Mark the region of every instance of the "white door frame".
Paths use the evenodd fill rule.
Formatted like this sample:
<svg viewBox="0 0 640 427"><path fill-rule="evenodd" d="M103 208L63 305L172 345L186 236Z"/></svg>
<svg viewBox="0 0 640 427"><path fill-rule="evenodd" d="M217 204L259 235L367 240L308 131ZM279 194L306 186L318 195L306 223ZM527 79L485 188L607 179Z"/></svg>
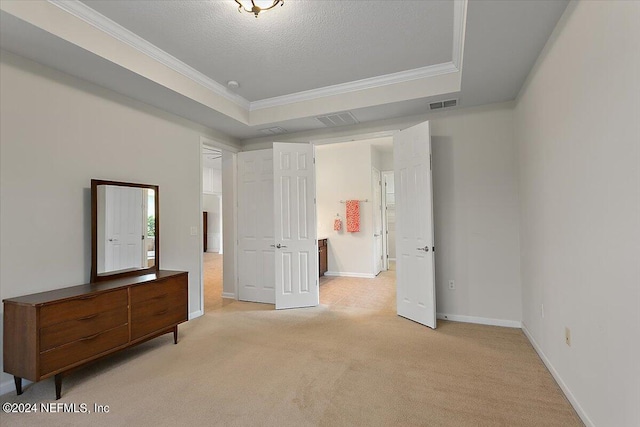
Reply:
<svg viewBox="0 0 640 427"><path fill-rule="evenodd" d="M373 271L376 276L382 271L386 271L385 260L385 252L384 248L385 244L384 235L384 199L382 181L383 178L382 173L379 169L372 165L371 169L372 173L371 176L372 188L373 220L374 231L373 240ZM378 230L375 229L376 225L376 210L380 208L380 236L376 236ZM378 249L377 237L380 237L380 253L381 259L380 265L381 267L379 272L377 267L378 263L377 253ZM380 195L380 206L375 206L375 195L376 187L379 187ZM377 172L378 178L378 183L374 183L374 177Z"/></svg>
<svg viewBox="0 0 640 427"><path fill-rule="evenodd" d="M189 320L204 315L204 271L203 267L204 257L204 247L203 240L204 236L202 210L203 212L203 160L202 153L205 145L221 150L224 155L231 155L235 162L235 158L240 150L236 147L214 140L204 136L200 136L200 140L198 145L199 167L198 181L199 197L199 280L200 295L199 310L189 313ZM233 245L226 250L224 256L230 258L227 264L231 264L233 273L231 276L234 284L234 290L233 297L237 300L237 238L236 240L237 233L236 220L237 216L236 201L237 184L234 171L234 176L228 177L233 181L232 192L223 200L223 204L232 203L233 209L233 214L231 220L227 221L223 221L224 233L229 233L233 238ZM223 173L222 180L224 189L224 184L225 178ZM232 297L232 295L227 295L227 297Z"/></svg>
<svg viewBox="0 0 640 427"><path fill-rule="evenodd" d="M382 212L383 230L383 265L385 271L389 269L389 251L388 242L389 238L388 234L388 230L387 191L386 177L390 175L394 177L394 171L381 171L381 179L383 183L382 188L382 202L383 208Z"/></svg>

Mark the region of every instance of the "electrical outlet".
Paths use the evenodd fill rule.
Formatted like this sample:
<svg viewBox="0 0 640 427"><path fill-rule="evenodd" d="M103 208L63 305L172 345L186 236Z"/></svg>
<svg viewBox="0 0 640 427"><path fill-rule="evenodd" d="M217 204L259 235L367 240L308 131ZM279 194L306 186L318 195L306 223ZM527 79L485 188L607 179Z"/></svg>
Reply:
<svg viewBox="0 0 640 427"><path fill-rule="evenodd" d="M544 318L545 317L544 304L541 304L541 318Z"/></svg>
<svg viewBox="0 0 640 427"><path fill-rule="evenodd" d="M454 290L455 288L455 281L453 280L449 280L448 285L448 286L450 290Z"/></svg>
<svg viewBox="0 0 640 427"><path fill-rule="evenodd" d="M198 228L195 226L191 226L190 228L190 232L191 236L197 236L198 232Z"/></svg>
<svg viewBox="0 0 640 427"><path fill-rule="evenodd" d="M565 327L565 341L568 346L571 346L571 332L569 328L567 327Z"/></svg>

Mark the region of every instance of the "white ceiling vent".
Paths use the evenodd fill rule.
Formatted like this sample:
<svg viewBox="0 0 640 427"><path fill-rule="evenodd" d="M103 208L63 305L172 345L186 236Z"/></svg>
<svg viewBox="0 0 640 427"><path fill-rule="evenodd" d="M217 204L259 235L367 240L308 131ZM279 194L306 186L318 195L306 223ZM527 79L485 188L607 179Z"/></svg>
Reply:
<svg viewBox="0 0 640 427"><path fill-rule="evenodd" d="M269 128L261 129L260 132L261 132L268 135L273 135L282 134L287 132L286 129L285 129L281 127L273 127Z"/></svg>
<svg viewBox="0 0 640 427"><path fill-rule="evenodd" d="M442 101L431 103L429 104L430 108L430 110L434 110L446 108L455 107L457 104L457 99L453 99L451 100Z"/></svg>
<svg viewBox="0 0 640 427"><path fill-rule="evenodd" d="M339 113L331 114L317 117L315 118L328 127L335 127L339 126L352 125L360 122L354 117L352 113L348 112L343 112Z"/></svg>

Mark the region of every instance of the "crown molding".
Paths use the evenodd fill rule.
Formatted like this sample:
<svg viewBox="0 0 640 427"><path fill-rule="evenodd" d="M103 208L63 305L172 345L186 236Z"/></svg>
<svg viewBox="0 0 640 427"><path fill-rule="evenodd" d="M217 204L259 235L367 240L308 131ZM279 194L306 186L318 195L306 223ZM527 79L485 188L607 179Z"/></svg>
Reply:
<svg viewBox="0 0 640 427"><path fill-rule="evenodd" d="M453 32L453 42L452 61L458 70L462 70L466 25L468 0L455 0L454 3Z"/></svg>
<svg viewBox="0 0 640 427"><path fill-rule="evenodd" d="M420 68L383 75L345 83L323 87L319 88L276 97L250 102L250 111L282 106L294 103L308 101L329 96L340 95L351 92L375 88L431 77L444 74L454 73L459 71L452 62L449 62Z"/></svg>
<svg viewBox="0 0 640 427"><path fill-rule="evenodd" d="M125 28L78 0L46 0L51 4L61 9L133 48L197 83L214 93L239 106L248 112L276 107L359 91L423 79L440 75L461 72L462 64L468 0L454 0L452 61L360 80L289 94L250 102L242 96L230 92L226 87L174 57L131 31Z"/></svg>
<svg viewBox="0 0 640 427"><path fill-rule="evenodd" d="M47 0L54 5L137 50L208 89L218 95L247 110L250 110L250 102L239 95L229 92L225 86L215 81L127 29L101 14L78 0Z"/></svg>

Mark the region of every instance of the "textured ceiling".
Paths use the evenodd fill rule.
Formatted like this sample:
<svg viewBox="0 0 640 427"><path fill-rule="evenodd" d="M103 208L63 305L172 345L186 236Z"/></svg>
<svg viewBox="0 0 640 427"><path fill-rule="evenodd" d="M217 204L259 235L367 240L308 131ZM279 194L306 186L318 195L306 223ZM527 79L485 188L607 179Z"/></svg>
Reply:
<svg viewBox="0 0 640 427"><path fill-rule="evenodd" d="M375 1L287 0L284 6L264 13L257 19L247 14L238 12L233 0L201 1L156 1L84 0L85 4L221 84L233 79L241 83L237 93L253 101L452 61L453 25L453 1L413 1L409 0Z"/></svg>
<svg viewBox="0 0 640 427"><path fill-rule="evenodd" d="M459 108L512 100L516 97L531 68L567 4L567 0L505 1L469 1L468 7L461 91L429 98L413 99L350 110L361 124L354 126L354 132L369 122L422 115L429 112L429 102L442 99L459 98ZM0 15L0 48L20 55L172 113L249 143L277 139L273 137L265 138L260 129L281 126L289 133L318 131L323 128L330 133L345 133L343 128L327 129L313 117L285 119L257 126L248 126L198 102L141 76L2 11ZM402 31L406 39L396 51L381 54L374 44L360 41L357 50L384 63L388 61L395 67L394 59L399 51L406 64L423 59L407 53L404 45L421 48L421 25L414 22L411 27L407 24ZM300 2L289 0L285 6L257 19L239 13L231 6L228 19L241 19L248 25L274 17ZM335 75L340 82L351 80L356 76L371 76L370 68L360 63ZM267 73L261 61L253 60L246 67L260 77ZM301 89L279 77L278 82L287 94ZM324 78L322 69L303 76L310 80ZM388 26L378 25L376 32L386 36L391 33ZM221 70L234 69L234 64L220 62ZM367 31L371 24L359 22L360 30L353 32ZM345 9L341 3L372 3L365 1L344 1L334 7ZM315 34L325 31L317 20L318 28L308 30ZM276 51L264 48L263 56L277 55ZM226 7L228 0L212 4L215 8ZM316 57L314 63L328 63L328 58ZM162 1L174 5L189 3L184 1ZM154 16L140 15L138 19L155 20ZM397 6L412 2L389 1ZM133 1L136 5L157 2ZM212 2L197 2L200 8ZM450 60L451 37L447 53ZM3 61L16 61L3 56ZM180 58L179 52L169 52ZM164 25L172 27L169 19ZM295 134L291 140L300 140ZM385 20L382 15L376 22ZM353 15L349 22L356 22Z"/></svg>

